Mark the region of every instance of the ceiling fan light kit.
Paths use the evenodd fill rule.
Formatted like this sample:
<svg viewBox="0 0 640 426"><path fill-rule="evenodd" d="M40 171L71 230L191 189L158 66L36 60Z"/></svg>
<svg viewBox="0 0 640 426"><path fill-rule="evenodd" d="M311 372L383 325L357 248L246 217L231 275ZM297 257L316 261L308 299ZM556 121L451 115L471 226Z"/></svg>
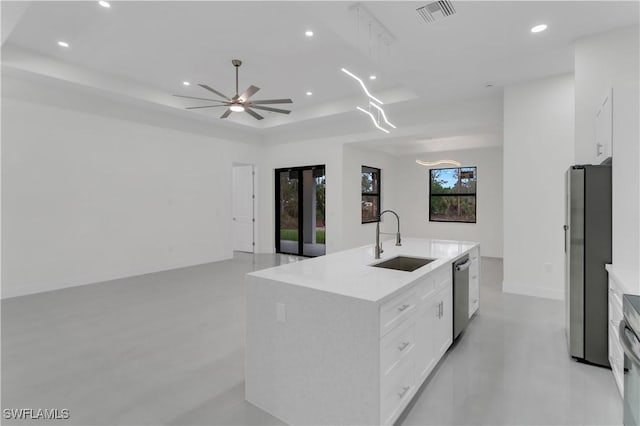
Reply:
<svg viewBox="0 0 640 426"><path fill-rule="evenodd" d="M282 99L248 100L261 89L256 86L251 85L241 94L238 93L238 68L242 65L242 61L238 59L233 59L231 64L235 67L236 87L236 92L234 97L230 98L219 91L205 84L197 84L202 88L224 99L222 100L180 95L173 96L184 98L213 102L218 102L218 104L189 107L185 109L195 109L221 107L227 107L227 110L219 117L224 120L233 112L245 112L260 121L265 118L253 110L255 109L284 114L289 114L291 110L261 106L267 104L273 104L292 103L292 99Z"/></svg>

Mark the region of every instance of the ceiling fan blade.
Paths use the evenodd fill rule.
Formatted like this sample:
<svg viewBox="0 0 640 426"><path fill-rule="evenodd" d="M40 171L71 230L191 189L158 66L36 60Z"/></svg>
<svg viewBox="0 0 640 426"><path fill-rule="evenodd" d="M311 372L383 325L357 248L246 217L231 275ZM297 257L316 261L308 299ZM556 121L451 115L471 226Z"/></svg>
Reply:
<svg viewBox="0 0 640 426"><path fill-rule="evenodd" d="M264 117L258 114L254 111L249 108L245 107L245 112L246 112L255 118L259 120L262 120Z"/></svg>
<svg viewBox="0 0 640 426"><path fill-rule="evenodd" d="M231 113L232 112L231 109L227 109L220 117L222 119L224 119L228 117Z"/></svg>
<svg viewBox="0 0 640 426"><path fill-rule="evenodd" d="M268 100L256 100L250 102L253 104L273 104L288 103L292 103L294 102L290 99L272 99Z"/></svg>
<svg viewBox="0 0 640 426"><path fill-rule="evenodd" d="M258 91L261 89L257 87L252 85L239 96L239 99L243 102L245 102Z"/></svg>
<svg viewBox="0 0 640 426"><path fill-rule="evenodd" d="M216 105L200 106L190 107L186 107L186 109L198 109L203 108L220 107L225 107L228 105L224 104L226 105Z"/></svg>
<svg viewBox="0 0 640 426"><path fill-rule="evenodd" d="M264 110L279 113L288 114L292 111L288 110L275 108L260 106L249 103L248 106L252 108ZM247 104L245 104L246 108Z"/></svg>
<svg viewBox="0 0 640 426"><path fill-rule="evenodd" d="M172 96L178 97L190 99L201 100L217 102L228 102L226 101L212 99L204 98L189 96L179 95L175 94Z"/></svg>
<svg viewBox="0 0 640 426"><path fill-rule="evenodd" d="M216 94L219 96L220 96L226 100L227 100L231 99L220 92L212 88L205 84L199 84L199 86Z"/></svg>

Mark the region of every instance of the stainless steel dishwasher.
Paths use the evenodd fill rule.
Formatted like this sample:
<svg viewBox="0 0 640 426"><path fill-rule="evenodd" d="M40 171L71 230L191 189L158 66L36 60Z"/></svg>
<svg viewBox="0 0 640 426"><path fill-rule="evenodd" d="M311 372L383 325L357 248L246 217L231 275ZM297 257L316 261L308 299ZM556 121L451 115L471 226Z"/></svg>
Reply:
<svg viewBox="0 0 640 426"><path fill-rule="evenodd" d="M453 339L455 340L466 326L469 318L469 267L471 264L468 254L453 263L453 309L454 313L453 318Z"/></svg>

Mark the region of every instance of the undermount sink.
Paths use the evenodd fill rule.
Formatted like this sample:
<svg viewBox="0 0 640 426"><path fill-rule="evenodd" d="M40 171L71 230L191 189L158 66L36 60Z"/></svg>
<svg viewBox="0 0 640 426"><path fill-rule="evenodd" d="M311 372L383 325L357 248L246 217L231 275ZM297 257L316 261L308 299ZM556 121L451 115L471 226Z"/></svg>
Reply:
<svg viewBox="0 0 640 426"><path fill-rule="evenodd" d="M403 256L396 256L396 257L389 259L379 263L370 265L370 266L404 271L411 272L415 270L436 260L436 259L427 258L423 258Z"/></svg>

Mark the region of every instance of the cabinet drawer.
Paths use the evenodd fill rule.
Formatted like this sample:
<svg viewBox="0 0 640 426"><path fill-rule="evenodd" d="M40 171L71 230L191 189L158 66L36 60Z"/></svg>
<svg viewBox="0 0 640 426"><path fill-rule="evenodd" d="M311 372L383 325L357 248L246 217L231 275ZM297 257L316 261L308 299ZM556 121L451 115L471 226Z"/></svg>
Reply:
<svg viewBox="0 0 640 426"><path fill-rule="evenodd" d="M622 346L619 340L619 335L617 323L615 326L610 320L609 325L609 334L608 338L609 342L609 356L612 356L617 359L622 359L624 355Z"/></svg>
<svg viewBox="0 0 640 426"><path fill-rule="evenodd" d="M614 326L610 321L609 328L608 357L618 389L622 396L624 392L623 383L624 352L619 339L617 326Z"/></svg>
<svg viewBox="0 0 640 426"><path fill-rule="evenodd" d="M423 302L436 292L435 278L433 274L429 274L429 275L416 285L416 290L419 304Z"/></svg>
<svg viewBox="0 0 640 426"><path fill-rule="evenodd" d="M474 282L470 282L469 285L469 300L473 299L472 298L472 296L478 298L479 296L479 287L477 282L473 283Z"/></svg>
<svg viewBox="0 0 640 426"><path fill-rule="evenodd" d="M472 261L472 262L469 268L469 277L470 283L474 282L474 281L478 282L479 280L479 265L478 261Z"/></svg>
<svg viewBox="0 0 640 426"><path fill-rule="evenodd" d="M416 346L415 341L415 323L412 319L404 322L382 338L380 345L381 376L382 380L392 372L403 360L411 355Z"/></svg>
<svg viewBox="0 0 640 426"><path fill-rule="evenodd" d="M436 290L439 290L451 284L452 280L452 269L451 264L448 264L435 270L432 274L434 278Z"/></svg>
<svg viewBox="0 0 640 426"><path fill-rule="evenodd" d="M380 307L380 335L383 336L407 318L412 315L415 310L417 302L416 290L415 287L401 294Z"/></svg>
<svg viewBox="0 0 640 426"><path fill-rule="evenodd" d="M609 360L617 387L621 397L624 397L624 385L623 366L623 362L615 359L609 358Z"/></svg>
<svg viewBox="0 0 640 426"><path fill-rule="evenodd" d="M618 322L623 318L622 311L622 295L620 291L614 286L611 280L609 282L609 319Z"/></svg>
<svg viewBox="0 0 640 426"><path fill-rule="evenodd" d="M475 249L470 250L469 255L469 259L470 257L471 261L477 261L479 258L479 249L477 248L473 248Z"/></svg>
<svg viewBox="0 0 640 426"><path fill-rule="evenodd" d="M609 299L610 301L615 300L615 302L620 304L621 307L622 303L622 293L611 279L609 281Z"/></svg>
<svg viewBox="0 0 640 426"><path fill-rule="evenodd" d="M479 291L479 280L476 275L475 279L470 277L469 282L469 291L470 293L474 292L478 293Z"/></svg>
<svg viewBox="0 0 640 426"><path fill-rule="evenodd" d="M416 389L415 364L411 358L407 358L406 362L402 362L396 370L395 368L392 374L382 381L380 391L380 418L381 424L392 424L398 417L411 399L414 394Z"/></svg>
<svg viewBox="0 0 640 426"><path fill-rule="evenodd" d="M617 325L622 320L623 316L622 311L622 307L616 303L614 302L613 304L610 300L609 307L609 320L615 322Z"/></svg>
<svg viewBox="0 0 640 426"><path fill-rule="evenodd" d="M479 297L477 294L475 295L470 294L469 299L469 318L478 310L479 306Z"/></svg>

